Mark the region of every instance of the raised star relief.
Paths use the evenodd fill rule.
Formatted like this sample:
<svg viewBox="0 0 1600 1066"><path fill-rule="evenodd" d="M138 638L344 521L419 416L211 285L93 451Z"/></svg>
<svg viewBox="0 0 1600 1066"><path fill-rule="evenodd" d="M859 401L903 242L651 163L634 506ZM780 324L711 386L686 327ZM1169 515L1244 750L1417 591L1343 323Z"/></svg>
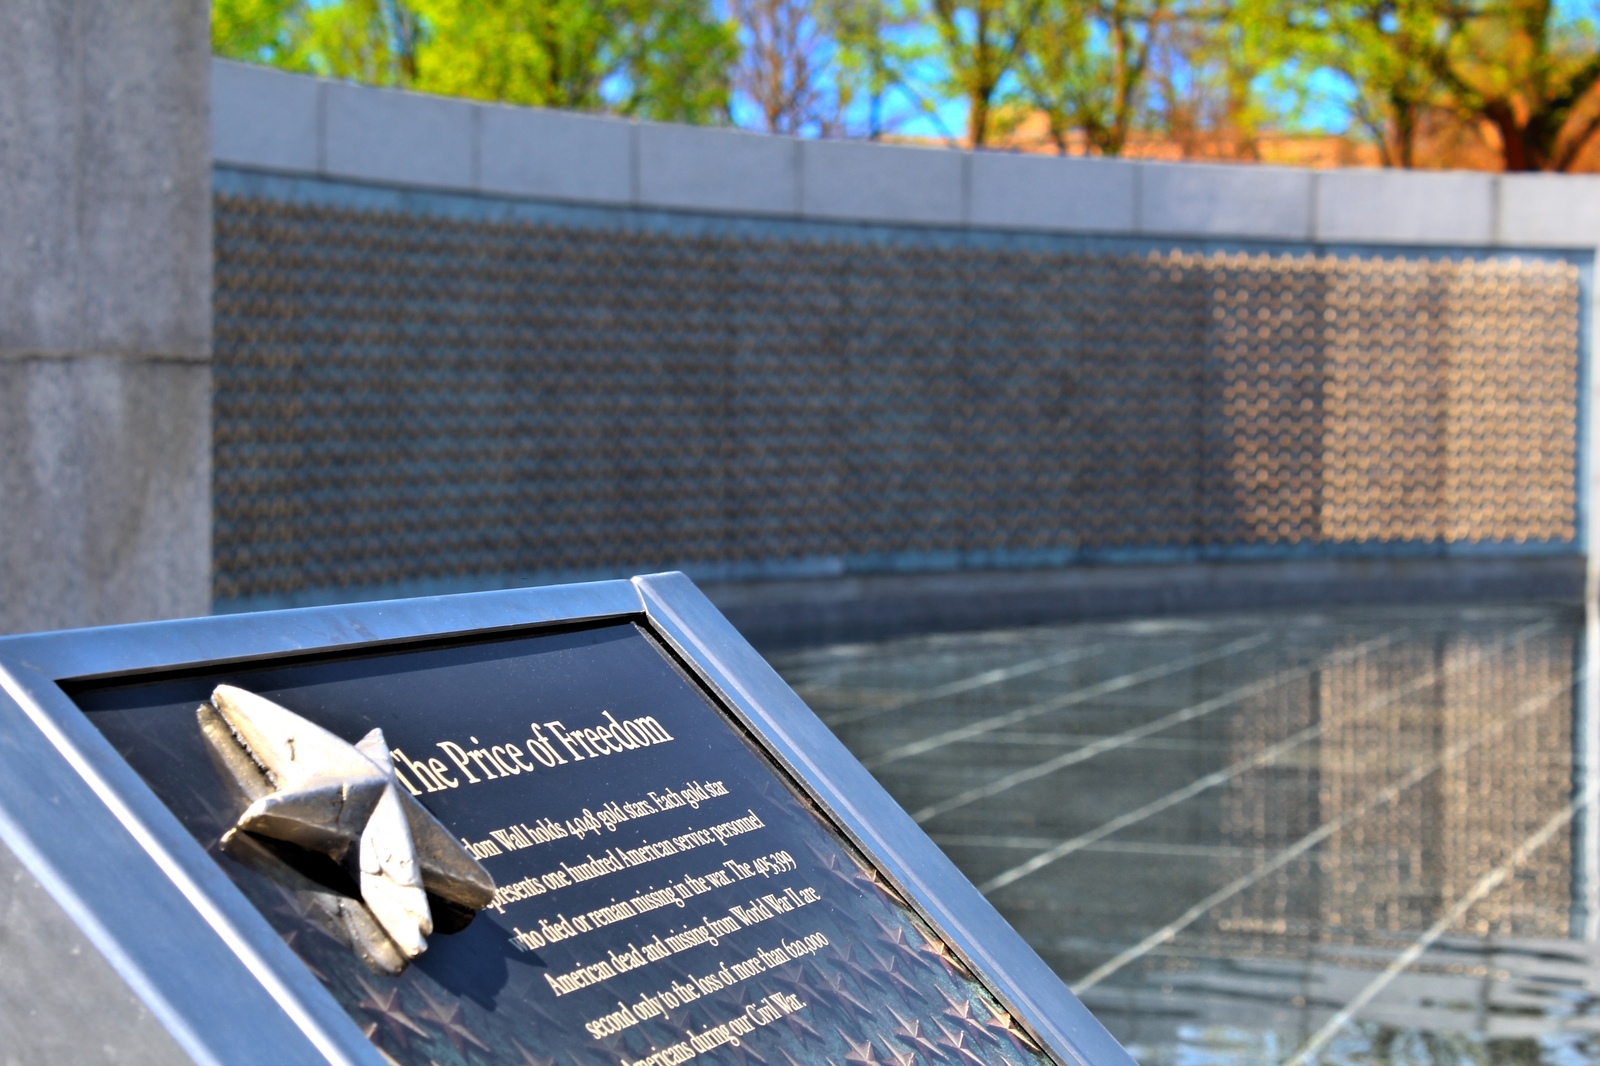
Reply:
<svg viewBox="0 0 1600 1066"><path fill-rule="evenodd" d="M382 730L374 729L353 745L278 704L235 686L221 685L197 711L202 735L250 803L221 841L225 850L240 831L287 842L325 854L346 867L358 884L362 903L376 923L348 923L361 942L350 946L386 972L397 973L424 951L435 924L429 896L468 918L491 902L496 888L490 875L454 836L397 783Z"/></svg>
<svg viewBox="0 0 1600 1066"><path fill-rule="evenodd" d="M888 1054L894 1066L914 1066L916 1059L915 1053L899 1049L886 1043Z"/></svg>
<svg viewBox="0 0 1600 1066"><path fill-rule="evenodd" d="M843 1030L835 1028L849 1049L844 1057L847 1061L858 1063L862 1066L880 1066L874 1054L873 1043L869 1040L858 1044L847 1034Z"/></svg>
<svg viewBox="0 0 1600 1066"><path fill-rule="evenodd" d="M938 1043L949 1050L958 1061L965 1062L969 1061L975 1066L986 1066L982 1059L967 1044L967 1033L960 1030L952 1030L936 1019L935 1023L941 1033Z"/></svg>
<svg viewBox="0 0 1600 1066"><path fill-rule="evenodd" d="M1038 1045L1034 1040L1017 1022L1009 1013L985 1001L979 1000L992 1016L985 1024L989 1027L999 1030L1023 1047L1030 1050L1038 1050Z"/></svg>

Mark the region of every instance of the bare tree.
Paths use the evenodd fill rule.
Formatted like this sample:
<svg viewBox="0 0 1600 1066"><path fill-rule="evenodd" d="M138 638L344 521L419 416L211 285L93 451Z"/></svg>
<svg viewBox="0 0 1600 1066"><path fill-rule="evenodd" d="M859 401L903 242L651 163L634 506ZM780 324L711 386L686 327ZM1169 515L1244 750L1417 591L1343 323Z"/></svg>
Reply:
<svg viewBox="0 0 1600 1066"><path fill-rule="evenodd" d="M915 49L897 38L898 32L915 23L917 15L913 0L820 0L822 19L834 44L832 70L841 118L858 102L864 105L865 115L859 129L868 139L877 140L890 131L895 119L885 111L890 95L896 91L915 98L905 80L905 68L914 61Z"/></svg>
<svg viewBox="0 0 1600 1066"><path fill-rule="evenodd" d="M810 0L733 0L732 10L745 38L744 52L735 75L735 86L757 104L768 132L793 134L809 129L826 135L837 123L837 109L823 76L831 51L831 42L820 25Z"/></svg>

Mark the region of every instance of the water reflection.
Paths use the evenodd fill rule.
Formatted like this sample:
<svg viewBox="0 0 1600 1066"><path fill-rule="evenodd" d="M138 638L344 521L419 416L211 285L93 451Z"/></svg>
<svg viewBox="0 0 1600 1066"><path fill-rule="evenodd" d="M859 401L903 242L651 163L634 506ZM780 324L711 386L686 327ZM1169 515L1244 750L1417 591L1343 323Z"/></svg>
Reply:
<svg viewBox="0 0 1600 1066"><path fill-rule="evenodd" d="M1596 740L1595 692L1581 665L1597 634L1575 608L1530 605L1238 616L1005 631L837 647L787 655L775 664L1051 965L1144 1064L1588 1062L1600 1059L1599 824L1585 802Z"/></svg>

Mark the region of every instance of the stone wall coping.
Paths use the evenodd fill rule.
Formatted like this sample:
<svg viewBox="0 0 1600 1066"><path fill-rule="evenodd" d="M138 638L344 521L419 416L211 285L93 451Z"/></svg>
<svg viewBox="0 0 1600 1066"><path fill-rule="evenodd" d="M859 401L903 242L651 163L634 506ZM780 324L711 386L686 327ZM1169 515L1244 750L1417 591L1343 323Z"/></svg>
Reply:
<svg viewBox="0 0 1600 1066"><path fill-rule="evenodd" d="M794 219L1066 233L1375 245L1593 249L1600 244L1600 176L1346 169L1320 170L1273 166L1128 161L808 139L468 101L350 84L213 59L211 123L213 165L397 186L586 204Z"/></svg>

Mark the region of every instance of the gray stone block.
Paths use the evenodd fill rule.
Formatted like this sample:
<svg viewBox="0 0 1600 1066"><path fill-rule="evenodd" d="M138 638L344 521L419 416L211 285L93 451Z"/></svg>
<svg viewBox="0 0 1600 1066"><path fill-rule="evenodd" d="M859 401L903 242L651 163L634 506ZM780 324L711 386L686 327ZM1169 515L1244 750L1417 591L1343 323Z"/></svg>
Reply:
<svg viewBox="0 0 1600 1066"><path fill-rule="evenodd" d="M6 961L0 968L0 1066L189 1066L191 1060L66 913L5 845L0 842L0 957Z"/></svg>
<svg viewBox="0 0 1600 1066"><path fill-rule="evenodd" d="M1316 176L1315 239L1332 242L1411 244L1486 245L1493 240L1494 176L1478 173L1351 169L1319 172Z"/></svg>
<svg viewBox="0 0 1600 1066"><path fill-rule="evenodd" d="M315 172L321 168L319 134L323 81L248 64L215 59L211 63L211 115L212 159L217 163L292 172Z"/></svg>
<svg viewBox="0 0 1600 1066"><path fill-rule="evenodd" d="M210 44L205 0L133 0L110 4L88 0L16 0L8 4L0 44L0 297L0 353L83 352L208 356L210 346L210 155L207 92Z"/></svg>
<svg viewBox="0 0 1600 1066"><path fill-rule="evenodd" d="M792 215L799 209L796 154L800 144L796 139L745 132L651 123L638 126L638 201L640 205L747 213Z"/></svg>
<svg viewBox="0 0 1600 1066"><path fill-rule="evenodd" d="M0 51L0 312L0 630L9 632L207 613L209 608L210 491L211 154L209 140L210 43L206 0L19 0L9 5Z"/></svg>
<svg viewBox="0 0 1600 1066"><path fill-rule="evenodd" d="M110 357L0 359L0 567L5 593L0 599L0 632L8 633L208 614L210 609L210 449L211 397L209 364Z"/></svg>
<svg viewBox="0 0 1600 1066"><path fill-rule="evenodd" d="M338 83L326 84L324 170L330 176L403 185L450 189L472 189L477 185L475 106L467 101Z"/></svg>
<svg viewBox="0 0 1600 1066"><path fill-rule="evenodd" d="M1515 246L1589 248L1600 246L1600 175L1506 174L1499 177L1499 199L1497 243Z"/></svg>
<svg viewBox="0 0 1600 1066"><path fill-rule="evenodd" d="M1308 239L1311 233L1312 176L1309 171L1277 167L1194 164L1138 163L1140 231L1148 234L1217 237L1247 237L1299 241Z"/></svg>
<svg viewBox="0 0 1600 1066"><path fill-rule="evenodd" d="M958 225L966 221L964 186L967 153L940 148L920 148L845 141L799 141L801 166L801 212L808 217L883 222Z"/></svg>
<svg viewBox="0 0 1600 1066"><path fill-rule="evenodd" d="M1135 197L1135 166L1125 161L979 152L971 155L971 220L972 225L1081 232L1131 232L1134 227Z"/></svg>
<svg viewBox="0 0 1600 1066"><path fill-rule="evenodd" d="M590 202L627 203L632 197L631 179L633 124L620 119L540 109L480 105L477 109L480 125L480 188L483 192Z"/></svg>

